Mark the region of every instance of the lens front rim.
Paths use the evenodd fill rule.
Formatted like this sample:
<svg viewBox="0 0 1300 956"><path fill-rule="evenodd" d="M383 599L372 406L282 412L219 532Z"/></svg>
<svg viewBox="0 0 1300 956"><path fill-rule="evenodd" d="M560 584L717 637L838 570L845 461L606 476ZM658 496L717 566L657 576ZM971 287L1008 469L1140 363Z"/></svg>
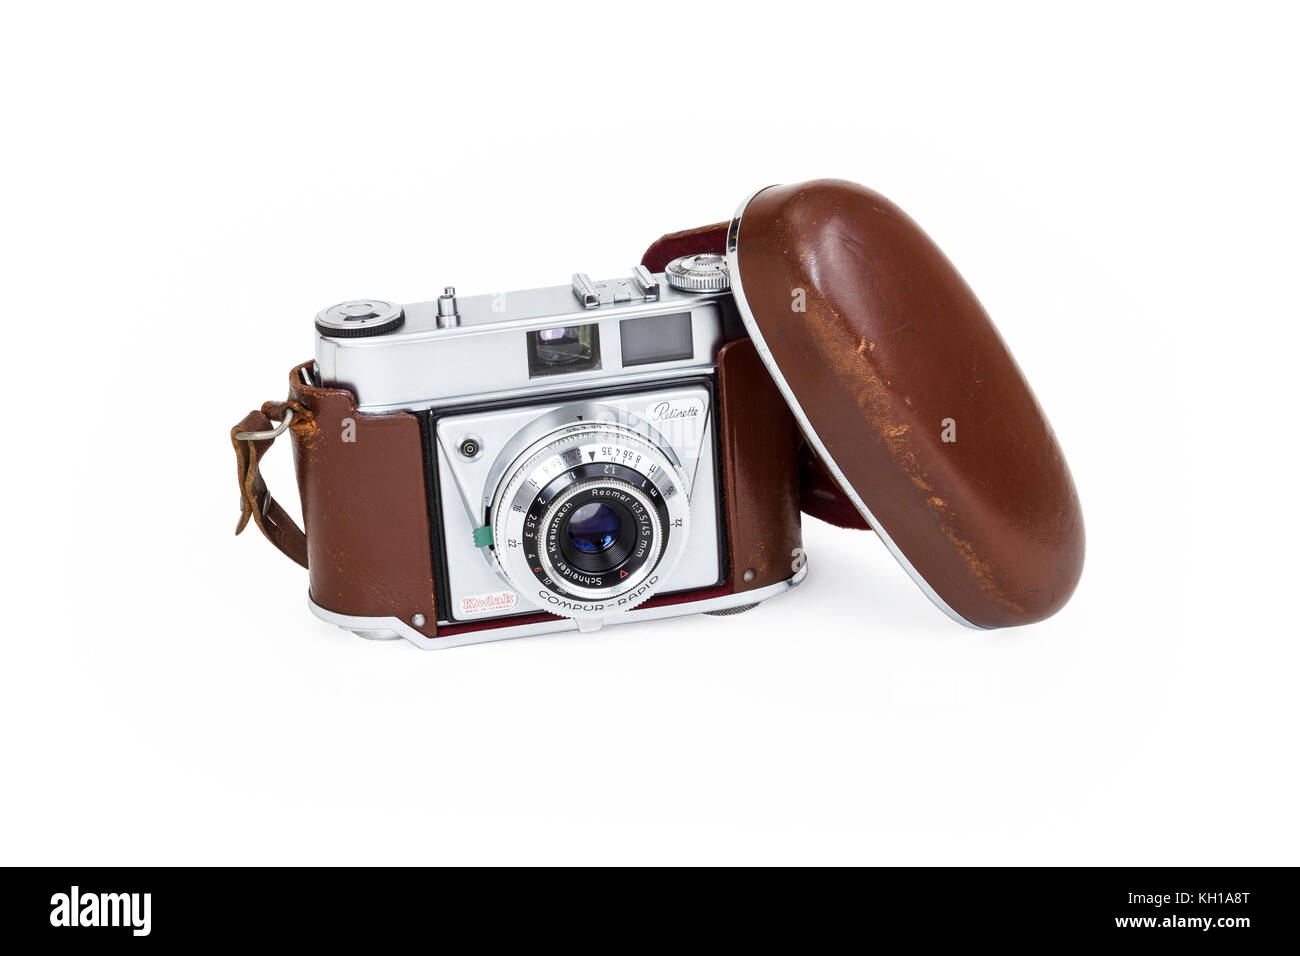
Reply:
<svg viewBox="0 0 1300 956"><path fill-rule="evenodd" d="M587 496L590 500L567 503L565 513L557 515L556 540L558 548L565 561L583 571L602 573L620 566L631 556L638 538L639 522L635 513L619 502L600 500L594 493ZM582 510L593 507L603 509L617 524L605 536L608 543L592 545L590 535L574 531ZM593 546L583 548L584 541Z"/></svg>
<svg viewBox="0 0 1300 956"><path fill-rule="evenodd" d="M635 587L651 573L667 542L663 529L667 512L661 500L657 503L631 484L629 469L620 469L616 476L576 477L574 481L565 483L562 490L536 506L539 516L536 534L525 546L534 545L537 551L525 553L537 559L533 575L542 585L562 591L573 597L595 600L608 598ZM563 552L563 523L576 507L575 502L584 503L597 497L608 497L631 514L634 540L625 560L604 569L585 569L574 566ZM581 468L572 470L580 473L587 469Z"/></svg>
<svg viewBox="0 0 1300 956"><path fill-rule="evenodd" d="M586 421L561 427L537 440L505 469L489 510L494 542L493 555L500 573L515 589L543 609L572 618L600 618L631 609L648 599L682 556L689 529L689 500L686 486L671 451L662 449L627 427L607 421ZM653 547L641 573L614 578L606 587L586 587L549 572L538 539L548 507L565 491L594 480L597 484L624 483L645 498L657 526Z"/></svg>

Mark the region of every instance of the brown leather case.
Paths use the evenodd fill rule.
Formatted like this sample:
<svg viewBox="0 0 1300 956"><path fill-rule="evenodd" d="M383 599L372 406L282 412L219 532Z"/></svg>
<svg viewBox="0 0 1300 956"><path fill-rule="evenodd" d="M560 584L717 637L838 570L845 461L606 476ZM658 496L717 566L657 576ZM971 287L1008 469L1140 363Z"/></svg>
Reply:
<svg viewBox="0 0 1300 956"><path fill-rule="evenodd" d="M1078 496L1055 435L1011 354L971 290L938 248L902 210L879 194L850 182L824 180L760 190L732 223L727 255L737 304L767 366L790 400L803 429L845 491L922 585L965 622L982 628L1040 621L1062 607L1076 587L1084 558L1084 531Z"/></svg>
<svg viewBox="0 0 1300 956"><path fill-rule="evenodd" d="M437 634L437 623L423 450L419 420L411 413L359 414L351 391L305 385L301 373L311 362L290 372L291 396L314 413L310 422L292 425L294 455L308 545L310 587L313 600L324 609L355 616L393 616L404 620L429 638ZM416 625L416 614L423 615L424 624Z"/></svg>
<svg viewBox="0 0 1300 956"><path fill-rule="evenodd" d="M770 585L789 578L802 554L799 500L798 432L791 412L765 369L751 340L743 339L726 344L719 352L718 363L721 420L723 484L730 558L729 590L738 592Z"/></svg>
<svg viewBox="0 0 1300 956"><path fill-rule="evenodd" d="M252 519L277 548L308 568L311 597L321 608L352 617L399 617L430 638L438 635L424 459L419 420L409 413L377 415L359 413L351 391L307 385L302 375L312 362L291 370L289 401L267 403L232 429L241 495L241 514L236 534ZM672 605L764 587L790 578L801 555L798 492L797 432L792 416L748 339L726 344L718 356L721 464L727 554L724 578L716 587L653 598L646 606ZM242 441L235 433L267 430L289 411L294 416L290 431L306 532L301 531L269 493L257 467L273 440ZM441 633L454 634L550 618L538 613L448 626Z"/></svg>
<svg viewBox="0 0 1300 956"><path fill-rule="evenodd" d="M353 617L399 617L428 637L436 636L436 614L423 454L419 421L409 413L375 415L358 413L351 391L305 385L302 374L310 362L290 371L290 401L268 403L237 425L235 431L263 429L287 409L295 414L290 430L305 527L305 539L267 492L255 465L271 442L243 442L232 434L240 469L242 513L237 533L247 524L249 514L268 513L278 517L270 531L261 519L257 522L269 539L291 556L305 554L313 602L324 609ZM423 624L415 624L415 615L423 615ZM254 456L244 446L254 446Z"/></svg>

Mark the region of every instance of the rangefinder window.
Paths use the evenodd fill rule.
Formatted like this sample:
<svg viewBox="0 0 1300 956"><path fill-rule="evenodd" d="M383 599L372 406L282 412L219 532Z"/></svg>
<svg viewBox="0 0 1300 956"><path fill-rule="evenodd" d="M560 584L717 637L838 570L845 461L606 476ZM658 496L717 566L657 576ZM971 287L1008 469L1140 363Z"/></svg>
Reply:
<svg viewBox="0 0 1300 956"><path fill-rule="evenodd" d="M690 312L625 320L619 324L623 365L629 366L691 359L694 354Z"/></svg>
<svg viewBox="0 0 1300 956"><path fill-rule="evenodd" d="M529 375L533 378L550 375L601 369L598 327L594 325L582 325L550 328L527 333Z"/></svg>

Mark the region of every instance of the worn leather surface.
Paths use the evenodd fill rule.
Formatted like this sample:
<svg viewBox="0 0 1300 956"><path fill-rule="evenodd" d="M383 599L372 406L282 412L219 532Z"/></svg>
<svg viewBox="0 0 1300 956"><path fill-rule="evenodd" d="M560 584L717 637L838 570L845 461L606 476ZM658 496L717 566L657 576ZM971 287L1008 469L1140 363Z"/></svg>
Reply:
<svg viewBox="0 0 1300 956"><path fill-rule="evenodd" d="M878 522L928 584L965 620L982 627L1018 625L1043 619L1058 610L1074 592L1084 561L1084 528L1077 492L1055 436L1018 366L978 300L940 250L902 210L878 193L848 182L823 180L763 190L750 201L741 218L737 251L740 279L763 338L821 441ZM944 442L945 420L952 420L956 441ZM795 311L796 290L803 290L806 312Z"/></svg>
<svg viewBox="0 0 1300 956"><path fill-rule="evenodd" d="M275 547L309 570L310 593L318 606L345 615L402 618L428 637L436 636L436 615L422 444L418 420L411 414L368 415L358 413L352 392L335 388L319 388L304 384L302 372L313 364L308 361L290 372L290 401L267 403L231 429L241 493L241 513L235 534L242 532L251 517ZM296 412L290 431L305 527L305 534L272 498L259 472L259 462L274 440L242 441L234 437L238 431L265 431L283 419L286 408ZM414 624L414 615L423 614L424 624Z"/></svg>
<svg viewBox="0 0 1300 956"><path fill-rule="evenodd" d="M411 414L359 415L351 392L305 385L301 374L310 361L290 372L290 401L266 403L231 429L241 493L241 513L235 534L242 532L251 518L275 546L309 571L310 594L318 606L345 615L402 618L428 637L436 636L436 616L419 422ZM306 532L299 528L270 494L259 470L260 461L275 439L245 441L234 438L238 431L266 431L282 420L287 408L295 413L289 429ZM424 614L425 624L417 626L411 620L415 614Z"/></svg>
<svg viewBox="0 0 1300 956"><path fill-rule="evenodd" d="M290 427L306 534L311 597L319 606L338 613L358 616L399 617L430 638L436 635L436 614L422 443L418 418L408 413L378 415L357 413L354 395L345 389L305 386L301 373L310 361L290 372L290 397L313 413L311 417ZM416 626L411 618L422 613L425 624Z"/></svg>
<svg viewBox="0 0 1300 956"><path fill-rule="evenodd" d="M800 449L801 473L800 507L804 513L841 527L862 530L870 528L852 502L847 498L816 456L806 446ZM652 272L662 272L668 263L681 256L708 252L724 254L729 223L718 223L663 235L648 248L642 258L642 264Z"/></svg>
<svg viewBox="0 0 1300 956"><path fill-rule="evenodd" d="M767 586L789 578L794 572L795 550L801 546L799 499L798 431L792 415L748 338L726 344L718 353L719 396L722 420L722 467L730 561L730 588L737 592ZM746 571L755 572L747 582Z"/></svg>

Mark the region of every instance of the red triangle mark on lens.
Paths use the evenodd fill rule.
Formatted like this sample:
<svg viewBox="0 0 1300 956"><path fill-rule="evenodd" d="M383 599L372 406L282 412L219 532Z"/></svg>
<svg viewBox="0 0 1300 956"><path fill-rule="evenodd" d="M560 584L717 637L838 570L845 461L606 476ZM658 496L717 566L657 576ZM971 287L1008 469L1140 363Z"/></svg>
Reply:
<svg viewBox="0 0 1300 956"><path fill-rule="evenodd" d="M624 570L620 570L619 575L620 579L626 577L628 573Z"/></svg>

